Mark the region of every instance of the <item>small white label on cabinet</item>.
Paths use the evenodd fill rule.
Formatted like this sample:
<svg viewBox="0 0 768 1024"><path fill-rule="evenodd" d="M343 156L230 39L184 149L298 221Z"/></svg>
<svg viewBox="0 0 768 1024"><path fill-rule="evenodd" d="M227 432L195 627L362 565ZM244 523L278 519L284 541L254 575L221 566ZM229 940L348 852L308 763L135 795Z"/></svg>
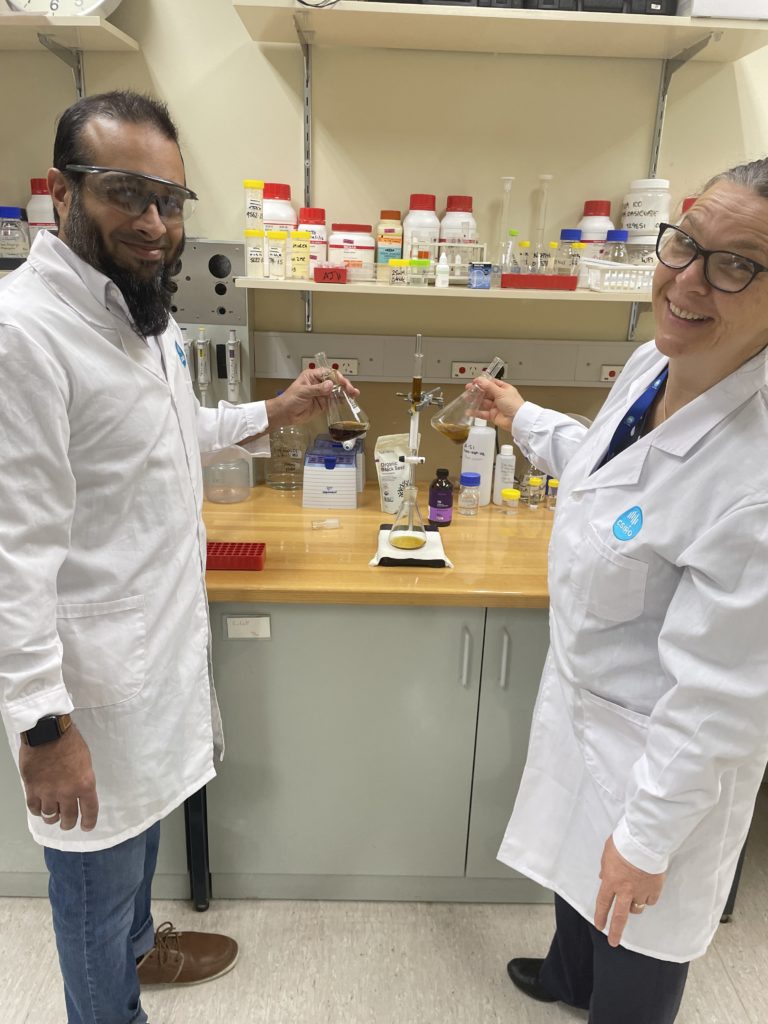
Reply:
<svg viewBox="0 0 768 1024"><path fill-rule="evenodd" d="M264 615L262 616L245 616L241 617L225 616L226 635L227 639L255 639L271 637L270 616Z"/></svg>

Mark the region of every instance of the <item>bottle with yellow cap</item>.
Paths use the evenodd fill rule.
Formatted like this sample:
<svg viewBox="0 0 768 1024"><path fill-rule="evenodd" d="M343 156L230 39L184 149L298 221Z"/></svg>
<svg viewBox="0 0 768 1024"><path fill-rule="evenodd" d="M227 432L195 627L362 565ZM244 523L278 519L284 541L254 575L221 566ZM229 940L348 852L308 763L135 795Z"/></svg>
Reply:
<svg viewBox="0 0 768 1024"><path fill-rule="evenodd" d="M286 248L288 236L288 231L271 230L267 233L268 275L271 280L286 280Z"/></svg>
<svg viewBox="0 0 768 1024"><path fill-rule="evenodd" d="M516 488L505 488L501 491L502 507L504 512L508 515L515 515L519 512L520 490Z"/></svg>
<svg viewBox="0 0 768 1024"><path fill-rule="evenodd" d="M245 219L244 228L249 229L263 229L263 195L264 181L255 179L245 179L243 183L245 199Z"/></svg>
<svg viewBox="0 0 768 1024"><path fill-rule="evenodd" d="M528 507L532 510L537 509L540 505L542 500L543 480L541 476L530 476L528 483L528 490L527 501Z"/></svg>
<svg viewBox="0 0 768 1024"><path fill-rule="evenodd" d="M264 230L247 228L244 232L245 242L245 274L249 277L263 279L265 275Z"/></svg>
<svg viewBox="0 0 768 1024"><path fill-rule="evenodd" d="M546 504L548 509L554 511L556 507L559 487L559 479L551 478L548 482L548 490Z"/></svg>
<svg viewBox="0 0 768 1024"><path fill-rule="evenodd" d="M296 280L308 280L310 275L311 249L311 233L306 230L295 230L290 232L290 253L289 258L290 278Z"/></svg>

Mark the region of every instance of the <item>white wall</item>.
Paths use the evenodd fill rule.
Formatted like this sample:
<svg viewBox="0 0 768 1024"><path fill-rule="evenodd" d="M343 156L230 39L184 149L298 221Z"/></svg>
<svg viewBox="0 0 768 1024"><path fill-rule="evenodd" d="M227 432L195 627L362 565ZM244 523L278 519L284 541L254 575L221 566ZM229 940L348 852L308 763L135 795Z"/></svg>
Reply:
<svg viewBox="0 0 768 1024"><path fill-rule="evenodd" d="M435 191L442 202L448 191L473 194L481 235L496 238L502 174L516 175L512 199L513 220L525 234L535 225L537 173L553 172L548 235L579 220L584 198L610 198L616 208L631 178L646 175L661 62L419 52L316 50L314 57L315 101L314 204L327 206L330 220L375 222L381 207L406 207L410 191ZM213 238L240 239L241 180L250 176L291 183L297 203L302 202L301 61L299 47L254 44L228 0L125 0L111 20L141 43L138 54L86 54L85 63L88 92L127 86L153 92L167 101L181 129L189 183L203 199L189 231ZM733 163L768 152L768 110L761 101L768 84L768 48L734 65L689 64L673 80L659 173L671 178L676 199L697 188L709 175ZM627 309L609 304L490 303L478 317L477 303L452 303L441 314L429 300L335 300L324 296L316 301L316 328L322 330L498 336L623 338ZM74 97L70 72L48 53L0 53L0 130L0 203L24 203L30 178L48 169L55 117ZM303 308L296 297L262 295L253 308L255 327L302 330Z"/></svg>

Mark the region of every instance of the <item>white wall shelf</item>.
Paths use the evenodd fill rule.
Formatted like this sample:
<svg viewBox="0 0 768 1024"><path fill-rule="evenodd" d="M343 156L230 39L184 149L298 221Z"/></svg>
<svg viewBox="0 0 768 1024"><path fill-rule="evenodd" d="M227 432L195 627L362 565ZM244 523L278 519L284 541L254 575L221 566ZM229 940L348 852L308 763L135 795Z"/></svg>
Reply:
<svg viewBox="0 0 768 1024"><path fill-rule="evenodd" d="M366 295L433 298L438 299L467 299L476 301L485 299L565 301L631 302L651 302L651 291L617 291L599 292L587 290L565 291L554 291L542 289L472 289L460 286L438 289L432 286L421 287L411 286L393 286L374 283L323 284L312 281L287 281L279 282L239 276L235 281L236 287L277 292L292 292L337 293L347 295Z"/></svg>
<svg viewBox="0 0 768 1024"><path fill-rule="evenodd" d="M137 42L104 19L93 16L65 17L0 12L0 50L13 51L45 50L38 35L48 36L61 46L74 50L89 51L138 51L139 47Z"/></svg>
<svg viewBox="0 0 768 1024"><path fill-rule="evenodd" d="M514 54L651 59L669 59L710 36L710 43L693 59L718 63L732 62L768 45L768 22L659 16L513 10L341 0L334 7L312 10L291 0L233 0L233 5L253 40L270 43L297 43L296 23L309 44L323 46L502 53Z"/></svg>

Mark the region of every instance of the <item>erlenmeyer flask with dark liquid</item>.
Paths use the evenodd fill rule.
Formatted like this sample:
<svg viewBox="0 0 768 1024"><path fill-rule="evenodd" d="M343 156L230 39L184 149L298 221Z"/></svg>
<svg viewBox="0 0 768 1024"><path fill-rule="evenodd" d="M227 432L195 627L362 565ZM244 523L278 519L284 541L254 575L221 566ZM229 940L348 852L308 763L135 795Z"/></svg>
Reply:
<svg viewBox="0 0 768 1024"><path fill-rule="evenodd" d="M354 447L357 438L365 436L369 426L369 421L365 412L351 396L337 383L338 379L336 372L328 363L325 353L320 351L314 357L319 367L327 371L328 379L334 380L334 387L328 398L327 409L327 424L329 434L333 440L341 442L346 451Z"/></svg>
<svg viewBox="0 0 768 1024"><path fill-rule="evenodd" d="M433 416L431 422L432 427L452 441L457 444L463 444L467 439L471 427L477 414L483 403L484 396L482 390L475 385L470 385L454 400ZM500 357L495 357L489 366L479 375L495 379L503 369L504 363Z"/></svg>

